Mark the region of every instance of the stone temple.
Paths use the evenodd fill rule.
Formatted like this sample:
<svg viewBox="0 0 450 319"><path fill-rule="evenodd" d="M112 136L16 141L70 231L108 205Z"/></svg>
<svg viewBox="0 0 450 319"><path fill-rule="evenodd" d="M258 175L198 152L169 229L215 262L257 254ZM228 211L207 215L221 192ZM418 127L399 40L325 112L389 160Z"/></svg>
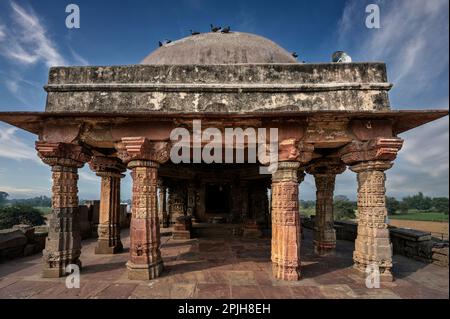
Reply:
<svg viewBox="0 0 450 319"><path fill-rule="evenodd" d="M96 254L111 254L122 250L118 217L121 179L128 168L133 178L129 260L127 264L129 278L146 280L158 277L165 269L160 250L160 228L172 227L174 238L190 238L219 225L231 236L259 237L271 236L271 256L273 277L282 280L299 280L301 276L301 232L299 206L302 190L301 183L306 173L314 175L317 191L317 203L314 230L314 247L318 254L332 253L337 242L333 225L333 194L336 175L348 169L355 173L358 185L358 227L353 258L356 271L365 272L367 266L378 265L383 280L392 280L392 247L386 222L385 191L385 171L391 167L404 141L397 135L449 114L447 110L391 110L388 93L392 86L387 77L386 65L380 62L307 64L298 62L291 54L270 40L253 34L232 32L199 34L166 44L152 52L138 64L122 66L52 67L49 72L45 112L0 112L0 120L35 134L37 155L52 169L52 211L49 234L43 256L43 277L62 277L68 264L81 264L81 242L79 230L77 172L86 163L101 179L100 221ZM170 155L175 142L170 135L176 128L191 133L183 145L190 155L186 161L175 163ZM275 145L269 132L259 143L268 147L254 159L249 153L256 151L251 134L259 129L278 129ZM262 174L260 168L269 165L267 150L276 149L277 167L268 174ZM226 129L244 130L247 139L222 140ZM243 160L231 162L222 160L228 151L244 154ZM206 152L214 155L215 161L195 160L193 155ZM213 136L220 137L220 146L209 152ZM201 133L195 127L195 122L201 121Z"/></svg>

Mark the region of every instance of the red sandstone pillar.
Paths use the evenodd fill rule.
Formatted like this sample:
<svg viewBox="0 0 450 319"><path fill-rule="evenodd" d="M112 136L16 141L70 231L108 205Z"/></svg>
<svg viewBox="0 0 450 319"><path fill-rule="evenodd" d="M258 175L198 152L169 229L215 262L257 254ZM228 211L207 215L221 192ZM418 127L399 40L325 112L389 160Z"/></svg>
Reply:
<svg viewBox="0 0 450 319"><path fill-rule="evenodd" d="M333 204L333 196L334 192L336 175L344 172L346 167L339 159L328 159L324 158L314 162L308 167L307 172L313 175L315 179L316 189L316 211L314 223L314 249L316 254L323 255L333 254L336 246L336 235L334 227Z"/></svg>
<svg viewBox="0 0 450 319"><path fill-rule="evenodd" d="M158 163L151 161L134 160L128 163L128 167L132 170L133 186L132 209L132 217L130 227L130 259L127 263L127 267L129 271L129 279L149 280L157 277L161 274L163 267L163 263L160 251L160 228L157 207L156 191Z"/></svg>
<svg viewBox="0 0 450 319"><path fill-rule="evenodd" d="M101 177L101 193L99 214L98 237L98 241L95 250L95 254L113 254L123 250L123 246L120 237L120 179L125 176L121 173L125 171L125 167L119 159L114 158L94 156L89 164L92 170L96 172L97 176Z"/></svg>
<svg viewBox="0 0 450 319"><path fill-rule="evenodd" d="M281 162L272 177L272 258L271 256L273 275L276 279L287 280L299 280L301 276L300 271L300 249L301 231L298 200L298 186L299 178L298 171L300 164L297 162Z"/></svg>
<svg viewBox="0 0 450 319"><path fill-rule="evenodd" d="M81 269L80 253L81 255L81 245L80 224L78 212L78 190L77 186L78 176L78 168L81 168L85 162L89 161L91 155L89 151L81 146L62 143L58 143L36 142L36 149L40 158L47 164L51 166L53 183L52 190L52 212L49 218L49 232L43 254L44 267L43 270L43 277L48 278L60 277L66 275L66 267L71 264L78 265Z"/></svg>
<svg viewBox="0 0 450 319"><path fill-rule="evenodd" d="M161 273L163 269L163 263L160 251L160 228L157 205L157 193L158 171L159 164L168 160L169 156L168 144L165 142L153 142L141 137L134 138L122 138L122 147L119 147L119 155L132 171L133 184L132 197L132 215L130 227L130 258L127 264L129 279L146 280L152 279L158 277Z"/></svg>
<svg viewBox="0 0 450 319"><path fill-rule="evenodd" d="M392 162L396 157L397 152L401 149L403 141L399 138L379 138L365 142L355 142L345 147L342 151L342 160L346 163L351 165L350 169L357 173L358 185L358 223L357 238L355 242L355 250L353 255L354 267L364 274L368 269L371 273L375 270L379 271L381 281L392 281L392 247L390 239L388 226L386 222L387 212L385 204L385 175L384 171L392 167Z"/></svg>

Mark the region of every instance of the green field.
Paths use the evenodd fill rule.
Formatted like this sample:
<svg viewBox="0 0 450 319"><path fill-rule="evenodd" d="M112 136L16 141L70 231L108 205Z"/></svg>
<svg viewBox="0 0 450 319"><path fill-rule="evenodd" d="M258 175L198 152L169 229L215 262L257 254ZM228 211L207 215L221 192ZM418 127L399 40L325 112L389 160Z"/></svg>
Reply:
<svg viewBox="0 0 450 319"><path fill-rule="evenodd" d="M423 212L415 210L412 210L405 214L400 214L390 215L389 218L391 219L406 220L427 221L433 221L448 222L449 220L449 215L439 212Z"/></svg>

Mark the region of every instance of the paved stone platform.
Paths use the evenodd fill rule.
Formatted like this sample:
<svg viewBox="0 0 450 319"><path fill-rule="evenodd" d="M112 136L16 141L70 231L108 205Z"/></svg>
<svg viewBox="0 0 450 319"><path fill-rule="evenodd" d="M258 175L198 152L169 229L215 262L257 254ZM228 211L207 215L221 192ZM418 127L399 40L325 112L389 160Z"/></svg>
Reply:
<svg viewBox="0 0 450 319"><path fill-rule="evenodd" d="M80 289L66 289L65 278L55 279L41 278L41 255L35 255L0 264L0 298L193 298L362 298L449 298L449 270L432 264L426 264L400 256L394 256L396 281L392 283L381 283L380 289L367 289L364 281L352 267L353 242L339 241L335 257L318 257L313 254L311 232L306 229L302 247L302 280L295 282L285 282L272 279L270 257L270 239L214 238L203 238L187 240L171 240L166 230L162 229L162 253L165 264L165 271L160 278L144 282L128 280L125 264L128 258L128 249L117 255L94 255L95 240L83 241L82 259L83 265ZM124 247L128 247L129 243L128 231L122 231Z"/></svg>

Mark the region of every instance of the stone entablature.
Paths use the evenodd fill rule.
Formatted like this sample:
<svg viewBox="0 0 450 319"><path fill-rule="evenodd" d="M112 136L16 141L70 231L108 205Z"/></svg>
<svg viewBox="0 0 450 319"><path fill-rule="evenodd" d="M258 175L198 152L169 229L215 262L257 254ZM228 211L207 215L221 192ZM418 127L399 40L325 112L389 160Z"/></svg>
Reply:
<svg viewBox="0 0 450 319"><path fill-rule="evenodd" d="M121 66L69 67L51 67L47 89L48 94L46 112L122 112L126 113L143 111L150 112L189 113L210 112L231 113L276 111L351 110L386 110L390 109L388 92L392 85L387 82L386 68L384 63L354 63L340 64L325 63L321 64L247 64L213 65L143 65Z"/></svg>

